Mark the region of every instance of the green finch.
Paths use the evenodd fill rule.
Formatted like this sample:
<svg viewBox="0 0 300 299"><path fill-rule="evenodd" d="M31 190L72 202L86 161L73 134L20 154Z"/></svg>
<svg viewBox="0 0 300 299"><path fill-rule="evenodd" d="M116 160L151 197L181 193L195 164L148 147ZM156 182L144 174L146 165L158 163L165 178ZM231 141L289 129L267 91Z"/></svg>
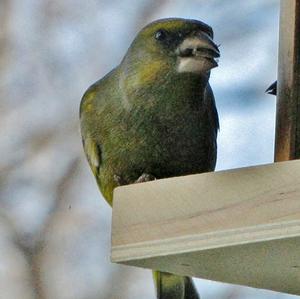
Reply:
<svg viewBox="0 0 300 299"><path fill-rule="evenodd" d="M80 112L81 130L84 150L90 166L105 199L112 206L114 187L156 179L213 171L215 166L217 148L216 141L219 124L213 93L209 84L210 70L218 65L216 60L220 55L218 47L213 40L213 32L211 27L200 21L175 18L157 20L148 25L138 33L120 64L86 91L81 101ZM162 272L153 272L158 299L194 299L199 298L191 278Z"/></svg>

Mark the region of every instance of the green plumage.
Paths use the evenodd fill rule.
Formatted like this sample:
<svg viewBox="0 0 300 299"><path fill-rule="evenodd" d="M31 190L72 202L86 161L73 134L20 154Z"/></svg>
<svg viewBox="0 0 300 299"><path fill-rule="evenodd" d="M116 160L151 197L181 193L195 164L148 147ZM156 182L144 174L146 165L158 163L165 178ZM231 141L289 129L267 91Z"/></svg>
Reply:
<svg viewBox="0 0 300 299"><path fill-rule="evenodd" d="M133 42L120 65L88 89L82 99L80 110L81 129L85 153L103 195L110 205L113 199L113 190L116 186L133 183L138 180L141 175L148 174L158 179L163 178L205 172L214 170L216 159L216 141L218 126L218 118L212 91L208 83L210 69L205 68L211 61L207 62L205 56L185 56L181 53L191 53L180 47L186 39L192 40L198 30L212 36L212 29L205 24L194 20L172 19L165 19L150 24L141 31ZM189 278L174 276L174 286L168 289L173 295L167 295L168 292L158 294L159 299L198 298ZM178 71L179 65L187 57L201 62L205 61L203 71ZM157 31L163 31L166 36L162 41L157 38ZM158 285L162 283L164 274L156 275ZM174 292L178 292L178 297L174 297Z"/></svg>

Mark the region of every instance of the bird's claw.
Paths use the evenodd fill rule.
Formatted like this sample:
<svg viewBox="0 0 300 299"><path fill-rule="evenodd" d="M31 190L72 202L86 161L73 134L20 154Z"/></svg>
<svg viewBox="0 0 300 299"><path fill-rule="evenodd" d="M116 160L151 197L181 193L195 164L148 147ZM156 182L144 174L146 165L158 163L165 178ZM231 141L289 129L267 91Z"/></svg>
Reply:
<svg viewBox="0 0 300 299"><path fill-rule="evenodd" d="M152 174L143 173L135 182L135 183L139 183L151 181L156 180L155 176L151 175Z"/></svg>
<svg viewBox="0 0 300 299"><path fill-rule="evenodd" d="M119 186L125 185L126 183L122 177L118 175L115 174L113 177L114 180L117 184Z"/></svg>

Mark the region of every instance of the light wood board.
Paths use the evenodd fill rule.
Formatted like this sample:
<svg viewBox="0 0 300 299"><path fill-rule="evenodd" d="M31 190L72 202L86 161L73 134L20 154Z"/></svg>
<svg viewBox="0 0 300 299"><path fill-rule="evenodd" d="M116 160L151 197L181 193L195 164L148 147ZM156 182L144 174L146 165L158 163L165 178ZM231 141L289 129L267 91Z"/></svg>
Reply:
<svg viewBox="0 0 300 299"><path fill-rule="evenodd" d="M300 160L295 160L267 165L167 179L116 188L114 195L112 234L112 261L120 263L209 279L296 294L300 294Z"/></svg>

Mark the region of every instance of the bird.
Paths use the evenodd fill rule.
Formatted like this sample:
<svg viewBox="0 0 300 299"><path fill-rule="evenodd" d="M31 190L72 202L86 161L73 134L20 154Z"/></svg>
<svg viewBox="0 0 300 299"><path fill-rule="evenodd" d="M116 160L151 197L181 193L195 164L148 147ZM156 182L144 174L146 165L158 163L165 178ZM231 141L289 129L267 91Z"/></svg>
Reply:
<svg viewBox="0 0 300 299"><path fill-rule="evenodd" d="M114 188L119 186L184 175L213 171L216 165L217 147L217 136L219 128L219 120L214 96L209 80L211 69L217 67L220 54L218 45L213 41L213 29L203 21L180 18L167 18L153 21L139 31L119 65L87 89L82 98L80 105L80 123L83 147L89 164L102 194L108 203L112 205ZM164 272L153 271L157 299L198 299L199 296L191 278Z"/></svg>
<svg viewBox="0 0 300 299"><path fill-rule="evenodd" d="M274 82L267 88L265 92L269 94L274 95L276 96L277 94L277 81Z"/></svg>

